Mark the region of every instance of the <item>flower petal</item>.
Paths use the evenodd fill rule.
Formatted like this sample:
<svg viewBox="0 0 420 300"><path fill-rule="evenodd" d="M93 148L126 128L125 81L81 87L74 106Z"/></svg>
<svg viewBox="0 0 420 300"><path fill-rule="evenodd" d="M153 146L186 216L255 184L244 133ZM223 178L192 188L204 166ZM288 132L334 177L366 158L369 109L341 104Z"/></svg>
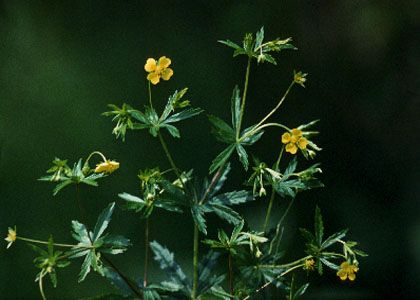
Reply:
<svg viewBox="0 0 420 300"><path fill-rule="evenodd" d="M147 77L147 78L153 85L157 85L155 84L159 83L160 79L160 75L158 73L154 72L152 73L150 73Z"/></svg>
<svg viewBox="0 0 420 300"><path fill-rule="evenodd" d="M290 143L288 144L287 144L285 148L286 150L286 152L288 152L292 154L296 154L298 148L297 147L294 143Z"/></svg>
<svg viewBox="0 0 420 300"><path fill-rule="evenodd" d="M282 143L286 144L290 142L291 137L290 133L287 132L283 134L282 137Z"/></svg>
<svg viewBox="0 0 420 300"><path fill-rule="evenodd" d="M303 137L302 137L298 140L297 144L299 148L303 150L304 148L305 150L308 144L309 143L307 139Z"/></svg>
<svg viewBox="0 0 420 300"><path fill-rule="evenodd" d="M152 58L148 58L144 67L145 71L150 73L151 72L155 71L156 69L157 63L156 65L156 60Z"/></svg>
<svg viewBox="0 0 420 300"><path fill-rule="evenodd" d="M163 69L168 68L171 63L171 60L165 56L163 56L159 58L158 64L161 69Z"/></svg>
<svg viewBox="0 0 420 300"><path fill-rule="evenodd" d="M295 128L291 130L293 136L294 135L298 137L302 136L302 131L298 129Z"/></svg>
<svg viewBox="0 0 420 300"><path fill-rule="evenodd" d="M348 274L348 278L350 281L354 281L356 277L355 273L352 273L352 272Z"/></svg>
<svg viewBox="0 0 420 300"><path fill-rule="evenodd" d="M162 79L166 81L170 79L173 75L173 70L171 68L168 68L164 69L161 73L161 75Z"/></svg>

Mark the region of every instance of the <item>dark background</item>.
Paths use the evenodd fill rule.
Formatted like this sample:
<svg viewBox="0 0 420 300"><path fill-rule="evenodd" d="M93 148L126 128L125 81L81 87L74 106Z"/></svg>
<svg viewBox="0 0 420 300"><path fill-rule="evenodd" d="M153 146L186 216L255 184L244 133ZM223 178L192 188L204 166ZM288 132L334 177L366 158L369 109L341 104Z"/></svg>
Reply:
<svg viewBox="0 0 420 300"><path fill-rule="evenodd" d="M121 169L100 183L99 188L83 188L82 195L92 224L100 211L122 191L137 193L137 169L158 165L163 169L168 167L158 143L144 132L130 132L125 143L114 140L110 119L100 116L108 103L127 103L140 108L147 103L147 84L143 67L147 58L165 55L172 58L173 78L154 89L155 103L163 104L173 91L188 86L191 103L224 118L229 118L230 94L235 83L242 85L246 62L245 57L231 58L232 51L215 41L227 38L239 42L245 32L255 32L264 24L267 38L292 36L299 50L278 53L278 66L266 65L252 66L245 126L258 120L275 104L289 83L294 69L309 72L307 89L295 88L275 118L291 128L314 119L322 119L318 126L321 134L315 141L324 149L316 159L322 163L324 188L301 194L289 215L284 246L288 248L290 259L303 255L303 241L298 232L297 227L311 227L315 205L322 207L327 234L344 227L350 228L349 239L360 241L360 247L371 255L360 261L360 270L354 283L341 282L332 271L321 278L311 275L314 282L304 299L415 299L419 292L420 243L418 147L419 114L420 10L418 1L301 1L60 1L54 2L2 1L0 7L0 227L5 237L9 226L17 225L19 235L46 239L51 232L57 241L70 242L70 221L79 217L73 191L67 188L58 197L52 197L52 185L36 181L45 171L54 157L67 158L72 162L98 149L121 162ZM0 251L0 299L40 299L34 279L38 269L32 266L33 252L22 243L17 243L7 252L5 242ZM212 138L204 115L181 124L182 140L168 140L175 158L182 168L194 167L197 175L204 176L211 160L223 147ZM160 213L152 221L152 236L173 250L187 273L191 274L192 223L187 215ZM134 246L115 260L131 276L141 275L143 224L134 214L117 209L110 227L112 232L121 233L132 239ZM78 260L59 274L59 286L55 291L47 283L46 294L56 299L86 297L113 290L104 279L93 273L81 284L77 284ZM273 161L280 146L280 132L271 129L251 151L267 162ZM260 228L266 205L265 199L240 210L254 229ZM237 162L229 186L238 186L245 178ZM285 206L285 202L277 201L274 214L278 218ZM154 264L154 279L163 277ZM214 217L211 222L213 229L219 221Z"/></svg>

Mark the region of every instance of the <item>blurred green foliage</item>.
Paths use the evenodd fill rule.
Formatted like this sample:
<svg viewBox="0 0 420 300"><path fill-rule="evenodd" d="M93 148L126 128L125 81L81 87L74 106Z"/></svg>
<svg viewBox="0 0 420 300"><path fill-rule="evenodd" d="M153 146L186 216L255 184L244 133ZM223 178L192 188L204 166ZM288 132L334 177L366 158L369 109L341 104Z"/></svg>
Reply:
<svg viewBox="0 0 420 300"><path fill-rule="evenodd" d="M7 227L17 225L18 232L32 233L34 237L45 237L52 233L57 241L68 237L71 222L78 213L72 194L64 191L59 199L52 198L49 186L37 181L56 155L76 159L98 148L122 163L119 172L94 191L82 189L81 194L88 211L89 222L93 224L99 211L122 191L135 192L138 170L160 164L163 153L156 153L155 140L145 135L131 137L124 143L115 140L109 120L100 115L109 103L147 104L147 88L143 66L146 58L167 55L172 58L175 73L170 82L165 82L168 91L189 85L189 99L208 112L229 118L230 92L234 85L241 82L246 60L240 56L232 60L231 53L215 41L227 38L239 40L244 32L255 32L264 24L267 37L293 36L298 52L285 52L269 72L275 76L264 76L265 68L251 69L248 106L255 119L245 120L245 124L254 124L276 101L294 68L309 72L306 88L292 94L278 115L283 123L297 124L303 119L321 119L319 143L324 150L320 154L326 188L299 197L289 221L290 228L310 227L316 202L322 207L327 228L348 227L369 255L353 284L341 283L334 275L311 285L305 299L361 299L414 298L418 295L420 238L418 157L420 45L415 36L420 30L418 1L301 1L193 1L189 2L165 1L82 1L52 2L4 1L0 4L0 224L6 237ZM38 292L32 281L38 270L30 264L34 255L22 244L6 252L6 242L0 252L0 292L2 299L38 298ZM191 128L180 126L185 141L181 144L176 140L169 142L181 167L199 166L194 172L205 174L211 161L223 148L210 137L207 119L199 116ZM189 270L192 242L191 235L173 237L172 229L188 232L192 226L184 218L163 213L151 225L152 235L163 237L160 241L179 254L176 259ZM142 267L133 260L143 251L137 216L116 210L112 227L116 231L122 227L134 246L115 261L131 275L139 273ZM49 292L52 297L86 297L111 289L103 278L93 276L77 286L77 266L73 265L63 273L57 289ZM280 136L266 132L264 145L255 151L268 157L281 143ZM249 219L261 219L264 213L263 204L258 201L241 212ZM295 237L299 232L288 231L284 239L297 251L301 251L304 240ZM155 92L154 97L163 108L167 96L164 90ZM277 205L273 212L279 216L285 205ZM245 181L238 173L233 181ZM206 151L197 151L199 145L205 145ZM208 222L218 222L215 217Z"/></svg>

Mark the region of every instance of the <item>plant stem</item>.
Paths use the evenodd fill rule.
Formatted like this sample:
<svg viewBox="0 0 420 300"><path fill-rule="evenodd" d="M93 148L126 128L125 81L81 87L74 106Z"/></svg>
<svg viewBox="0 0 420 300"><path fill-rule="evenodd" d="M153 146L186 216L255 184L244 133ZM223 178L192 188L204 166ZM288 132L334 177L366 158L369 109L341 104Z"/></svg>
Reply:
<svg viewBox="0 0 420 300"><path fill-rule="evenodd" d="M40 240L27 238L18 236L16 238L23 241L34 243L43 244L48 245L49 243L50 242ZM76 245L67 244L53 243L53 245L59 247L63 247L72 248L76 246Z"/></svg>
<svg viewBox="0 0 420 300"><path fill-rule="evenodd" d="M196 299L198 286L198 264L199 244L199 232L198 227L194 222L194 237L193 256L193 285L191 299L194 300Z"/></svg>
<svg viewBox="0 0 420 300"><path fill-rule="evenodd" d="M146 218L145 227L145 254L144 269L143 286L146 287L147 285L148 265L149 253L149 218Z"/></svg>
<svg viewBox="0 0 420 300"><path fill-rule="evenodd" d="M43 277L45 276L44 271L45 270L42 270L38 281L39 283L39 289L43 300L47 300L47 299L44 292L43 287Z"/></svg>
<svg viewBox="0 0 420 300"><path fill-rule="evenodd" d="M162 134L159 132L158 131L158 136L163 149L168 160L170 164L176 175L180 181L185 191L185 186L178 168L177 167L170 153L166 143L163 138Z"/></svg>
<svg viewBox="0 0 420 300"><path fill-rule="evenodd" d="M233 278L233 269L232 256L230 252L229 251L228 258L228 263L229 273L228 271L229 277L229 286L230 294L233 300L234 296Z"/></svg>
<svg viewBox="0 0 420 300"><path fill-rule="evenodd" d="M246 73L245 77L244 88L242 98L240 114L239 120L239 124L237 128L236 135L236 139L240 139L239 138L241 127L242 122L245 109L246 99L248 86L250 69L251 63L251 57L248 58Z"/></svg>
<svg viewBox="0 0 420 300"><path fill-rule="evenodd" d="M142 299L142 294L138 289L135 284L133 284L131 280L124 275L115 265L115 264L104 255L102 255L102 257L107 264L112 267L115 271L124 281L127 285L133 292L133 293L141 299Z"/></svg>
<svg viewBox="0 0 420 300"><path fill-rule="evenodd" d="M240 141L244 140L246 137L251 136L255 133L259 131L261 129L261 125L270 117L274 114L284 101L294 84L294 81L291 82L291 83L280 100L279 101L275 108L272 109L258 124L254 126L254 129L250 130L247 134L242 137L241 137Z"/></svg>
<svg viewBox="0 0 420 300"><path fill-rule="evenodd" d="M149 102L150 106L153 110L152 97L151 88L151 84L149 80L148 82L148 86Z"/></svg>
<svg viewBox="0 0 420 300"><path fill-rule="evenodd" d="M272 208L275 197L275 190L273 187L272 189L269 204L267 210L265 219L264 224L263 231L265 234L268 226ZM274 166L274 170L277 171L279 166L284 149L284 146L282 146L277 160Z"/></svg>

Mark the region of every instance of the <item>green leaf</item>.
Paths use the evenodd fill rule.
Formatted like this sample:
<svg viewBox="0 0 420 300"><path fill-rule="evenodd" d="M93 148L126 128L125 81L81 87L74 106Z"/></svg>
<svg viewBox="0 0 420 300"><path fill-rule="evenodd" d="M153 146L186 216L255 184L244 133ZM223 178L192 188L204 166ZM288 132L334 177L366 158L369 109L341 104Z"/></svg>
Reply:
<svg viewBox="0 0 420 300"><path fill-rule="evenodd" d="M252 192L251 192L243 190L239 191L235 191L222 194L216 196L212 198L208 201L208 204L213 205L217 204L224 205L228 205L228 206L240 204L255 200L253 196Z"/></svg>
<svg viewBox="0 0 420 300"><path fill-rule="evenodd" d="M289 163L289 164L284 173L284 176L288 176L290 175L296 170L297 166L297 159L295 156Z"/></svg>
<svg viewBox="0 0 420 300"><path fill-rule="evenodd" d="M239 224L242 220L241 216L238 213L227 206L219 204L212 204L214 205L209 205L213 211L217 215L221 218L234 225L235 225Z"/></svg>
<svg viewBox="0 0 420 300"><path fill-rule="evenodd" d="M205 211L203 209L201 205L194 205L191 207L191 211L193 219L199 230L201 232L206 235L207 235L207 232L206 227L207 229L206 222L204 215Z"/></svg>
<svg viewBox="0 0 420 300"><path fill-rule="evenodd" d="M185 95L188 89L189 88L185 88L178 92L177 90L176 90L173 95L170 96L161 117L162 120L164 120L168 117L170 113L174 111L176 107L175 106L178 101Z"/></svg>
<svg viewBox="0 0 420 300"><path fill-rule="evenodd" d="M205 111L199 108L189 108L191 109L186 109L182 111L171 116L164 121L165 124L169 123L173 123L178 122L182 120L190 118L199 114Z"/></svg>
<svg viewBox="0 0 420 300"><path fill-rule="evenodd" d="M236 132L236 130L239 126L240 118L240 112L241 100L240 91L237 85L236 85L232 93L231 102L231 113L232 123L232 127Z"/></svg>
<svg viewBox="0 0 420 300"><path fill-rule="evenodd" d="M129 285L126 282L120 275L111 268L107 267L104 267L104 276L110 281L112 285L116 288L125 296L136 296L133 292Z"/></svg>
<svg viewBox="0 0 420 300"><path fill-rule="evenodd" d="M257 50L261 45L264 38L264 27L261 27L261 28L256 34L255 42L254 51L258 51Z"/></svg>
<svg viewBox="0 0 420 300"><path fill-rule="evenodd" d="M324 264L328 267L334 270L338 270L339 268L339 266L333 263L326 259L321 257L322 258L319 258L322 263Z"/></svg>
<svg viewBox="0 0 420 300"><path fill-rule="evenodd" d="M176 138L180 138L180 133L178 129L174 126L167 124L163 124L162 127L167 129L171 136Z"/></svg>
<svg viewBox="0 0 420 300"><path fill-rule="evenodd" d="M79 283L83 281L90 272L91 268L91 263L92 259L96 259L94 257L95 255L93 251L88 251L90 252L86 255L81 267L81 272L80 270L78 281Z"/></svg>
<svg viewBox="0 0 420 300"><path fill-rule="evenodd" d="M101 236L108 226L112 216L115 205L115 202L113 202L109 204L107 208L103 210L103 211L98 218L96 223L95 226L92 238L94 242L95 241Z"/></svg>
<svg viewBox="0 0 420 300"><path fill-rule="evenodd" d="M216 138L218 140L224 143L230 144L235 143L236 139L235 132L226 122L217 117L213 115L209 115L208 118L212 125L211 132Z"/></svg>
<svg viewBox="0 0 420 300"><path fill-rule="evenodd" d="M246 172L248 169L249 165L248 156L244 148L241 144L236 144L236 150L238 154L240 162L241 162Z"/></svg>
<svg viewBox="0 0 420 300"><path fill-rule="evenodd" d="M233 152L235 148L235 144L231 144L233 145L230 145L225 149L212 161L212 165L211 165L209 170L211 174L212 173L217 170L220 166L224 165L228 159L229 159Z"/></svg>
<svg viewBox="0 0 420 300"><path fill-rule="evenodd" d="M342 230L333 234L326 239L321 245L322 249L324 249L332 245L337 242L343 238L344 238L348 231L348 229L343 229L345 230Z"/></svg>
<svg viewBox="0 0 420 300"><path fill-rule="evenodd" d="M174 258L174 254L172 253L166 248L162 246L156 241L152 241L150 244L150 248L151 248L155 255L154 259L160 264L160 268L165 271L172 281L182 286L184 291L189 295L191 290L186 276L179 265L175 262Z"/></svg>
<svg viewBox="0 0 420 300"><path fill-rule="evenodd" d="M322 217L320 209L317 205L316 207L315 212L315 241L317 245L317 246L321 247L322 239L323 239L324 229Z"/></svg>

